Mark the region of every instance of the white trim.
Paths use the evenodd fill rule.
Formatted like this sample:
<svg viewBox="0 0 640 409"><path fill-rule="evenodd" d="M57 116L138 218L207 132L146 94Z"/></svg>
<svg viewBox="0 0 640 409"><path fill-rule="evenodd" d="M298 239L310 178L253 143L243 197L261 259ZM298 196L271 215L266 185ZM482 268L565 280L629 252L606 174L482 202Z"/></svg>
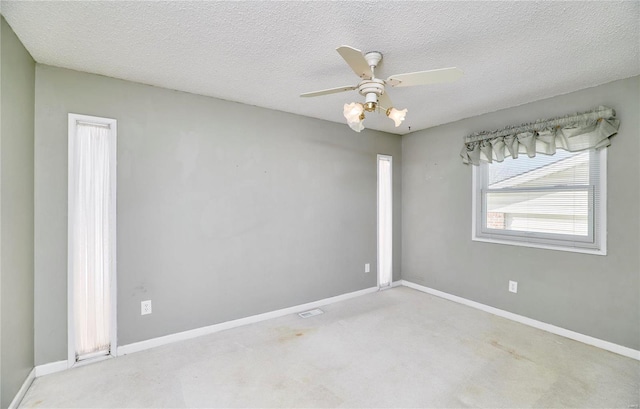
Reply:
<svg viewBox="0 0 640 409"><path fill-rule="evenodd" d="M116 358L116 356L115 352L113 352L109 354L105 354L88 358L84 358L76 362L72 365L72 368L75 368L107 360Z"/></svg>
<svg viewBox="0 0 640 409"><path fill-rule="evenodd" d="M64 360L41 365L35 367L35 378L63 371L72 368L80 367L89 364L115 358L115 354L111 353L113 354L108 355L104 355L75 362L72 366L68 366L68 360Z"/></svg>
<svg viewBox="0 0 640 409"><path fill-rule="evenodd" d="M380 291L380 287L373 287L316 301L252 316L151 339L118 347L116 356L129 354L172 343L218 332L287 315L292 314L357 297L363 295ZM572 331L473 301L414 283L406 280L393 281L391 287L404 286L477 309L536 328L590 345L638 360L640 360L640 351ZM58 372L68 369L66 360L35 366L35 378ZM108 359L112 356L106 356L102 359ZM98 360L90 360L95 363Z"/></svg>
<svg viewBox="0 0 640 409"><path fill-rule="evenodd" d="M597 213L598 220L595 221L594 225L598 225L600 230L596 232L598 236L596 240L600 240L600 254L605 255L607 254L607 172L608 174L607 164L608 148L603 148L598 150L600 154L599 161L599 192L600 196L598 202L600 207Z"/></svg>
<svg viewBox="0 0 640 409"><path fill-rule="evenodd" d="M523 247L537 248L542 249L562 251L577 253L600 255L606 255L606 250L590 249L588 248L572 247L555 246L553 245L522 241L512 241L508 240L484 237L473 237L473 241L490 243L508 245Z"/></svg>
<svg viewBox="0 0 640 409"><path fill-rule="evenodd" d="M378 286L364 289L308 303L286 308L221 323L186 331L146 340L118 347L117 352L118 356L124 355L180 341L191 339L205 335L267 320L312 309L375 292L379 291Z"/></svg>
<svg viewBox="0 0 640 409"><path fill-rule="evenodd" d="M558 240L552 239L548 239L546 244L544 239L538 239L538 242L525 240L519 235L514 235L513 239L508 238L506 232L500 237L491 237L491 233L485 233L478 229L478 217L482 210L478 208L480 191L478 187L478 180L480 176L480 166L471 166L472 170L472 220L471 237L472 241L544 249L596 255L607 255L607 153L608 149L606 147L597 150L599 171L597 188L599 191L599 211L597 208L590 216L592 218L594 213L597 220L589 223L594 226L598 226L593 239L596 246L588 247L573 247L569 245L564 245Z"/></svg>
<svg viewBox="0 0 640 409"><path fill-rule="evenodd" d="M54 373L60 372L68 369L68 361L66 360L59 361L40 365L35 367L35 374L36 378Z"/></svg>
<svg viewBox="0 0 640 409"><path fill-rule="evenodd" d="M111 260L110 284L111 294L110 304L111 308L110 315L110 356L116 356L117 346L117 260L116 256L117 246L117 234L116 230L117 226L116 212L117 206L116 190L117 176L117 119L69 113L68 118L68 186L72 184L71 163L73 156L71 149L72 145L71 140L76 137L77 123L90 123L109 126L112 137L109 144L110 152L111 210L109 217L110 221ZM67 276L67 287L68 339L67 367L70 368L76 365L75 354L75 344L73 310L73 286L71 249L68 245L67 263L68 267ZM72 214L72 197L74 193L71 188L68 188L68 215ZM68 217L67 240L68 244L72 235L71 222L72 218Z"/></svg>
<svg viewBox="0 0 640 409"><path fill-rule="evenodd" d="M35 375L36 371L34 367L30 372L17 393L9 405L7 409L13 409L18 408L22 400L26 394L30 386L34 380L36 376Z"/></svg>
<svg viewBox="0 0 640 409"><path fill-rule="evenodd" d="M472 204L471 208L472 212L472 222L471 237L472 241L477 241L477 218L478 212L476 207L477 205L477 174L479 166L472 165Z"/></svg>
<svg viewBox="0 0 640 409"><path fill-rule="evenodd" d="M78 357L78 361L91 360L102 357L109 356L109 351L101 350L103 351L91 352L93 353L84 354Z"/></svg>
<svg viewBox="0 0 640 409"><path fill-rule="evenodd" d="M376 214L377 228L376 232L377 254L377 272L378 286L381 288L391 288L393 273L393 240L391 240L391 249L389 257L391 260L391 270L390 285L382 287L381 283L381 266L380 257L381 253L379 236L380 228L380 161L389 161L389 170L390 184L389 188L390 196L390 202L389 207L391 215L390 226L391 224L391 233L393 237L393 158L391 155L377 154L376 166L377 168L377 178L376 183L377 189Z"/></svg>
<svg viewBox="0 0 640 409"><path fill-rule="evenodd" d="M640 360L640 351L573 331L503 310L457 296L414 283L406 280L402 280L402 285L423 292L433 295L477 309L514 321L561 336L590 345L621 355L634 359Z"/></svg>
<svg viewBox="0 0 640 409"><path fill-rule="evenodd" d="M397 287L402 286L402 281L400 280L396 281L392 281L390 285L388 286L380 287L379 285L379 291L382 291Z"/></svg>

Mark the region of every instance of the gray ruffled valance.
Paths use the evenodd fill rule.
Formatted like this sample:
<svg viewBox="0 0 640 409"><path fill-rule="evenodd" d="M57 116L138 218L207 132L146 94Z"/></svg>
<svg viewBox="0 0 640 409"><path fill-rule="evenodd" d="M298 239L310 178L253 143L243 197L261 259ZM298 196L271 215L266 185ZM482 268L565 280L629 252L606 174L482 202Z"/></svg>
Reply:
<svg viewBox="0 0 640 409"><path fill-rule="evenodd" d="M464 138L464 145L460 154L465 164L479 165L482 160L490 163L494 160L502 162L507 155L517 159L519 153L525 153L530 157L534 157L538 153L553 155L558 148L573 152L593 148L597 149L611 145L609 138L617 133L619 126L619 121L615 116L615 111L607 107L602 106L591 111L573 115L505 128L501 130L475 133Z"/></svg>

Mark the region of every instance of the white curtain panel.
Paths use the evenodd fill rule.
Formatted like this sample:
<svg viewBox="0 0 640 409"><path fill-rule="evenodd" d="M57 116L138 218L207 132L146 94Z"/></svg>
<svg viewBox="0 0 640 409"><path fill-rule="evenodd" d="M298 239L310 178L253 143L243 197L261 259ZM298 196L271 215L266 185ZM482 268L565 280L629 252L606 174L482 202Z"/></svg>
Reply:
<svg viewBox="0 0 640 409"><path fill-rule="evenodd" d="M381 287L390 286L392 278L392 202L391 179L391 162L390 158L384 158L380 157L378 163L378 228L378 242L379 284Z"/></svg>
<svg viewBox="0 0 640 409"><path fill-rule="evenodd" d="M110 172L109 149L110 128L103 126L78 123L77 132L70 150L74 166L72 191L71 238L72 270L74 290L73 299L76 355L79 356L109 349L110 339L110 273L111 269L110 212L116 209L110 209Z"/></svg>

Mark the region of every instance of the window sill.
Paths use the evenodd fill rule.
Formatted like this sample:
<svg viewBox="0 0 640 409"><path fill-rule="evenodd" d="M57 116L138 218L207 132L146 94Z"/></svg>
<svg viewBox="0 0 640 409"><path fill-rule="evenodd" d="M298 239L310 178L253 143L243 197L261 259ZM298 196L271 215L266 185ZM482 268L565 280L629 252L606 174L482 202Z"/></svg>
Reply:
<svg viewBox="0 0 640 409"><path fill-rule="evenodd" d="M541 249L562 251L605 256L607 255L606 248L600 249L595 249L575 247L558 246L549 244L545 244L526 242L522 241L508 240L492 238L472 236L472 241L476 241L497 244L509 245L523 247L528 247Z"/></svg>

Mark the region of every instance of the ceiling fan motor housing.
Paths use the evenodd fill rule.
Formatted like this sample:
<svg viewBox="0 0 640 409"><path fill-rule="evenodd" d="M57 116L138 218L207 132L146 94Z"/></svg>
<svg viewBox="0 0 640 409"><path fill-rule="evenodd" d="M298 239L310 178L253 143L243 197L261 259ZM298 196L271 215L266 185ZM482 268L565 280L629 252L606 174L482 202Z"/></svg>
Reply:
<svg viewBox="0 0 640 409"><path fill-rule="evenodd" d="M372 78L373 79L364 80L359 84L358 89L359 93L365 97L365 109L369 111L373 111L376 107L378 101L378 97L384 93L384 87L385 83L383 80Z"/></svg>

